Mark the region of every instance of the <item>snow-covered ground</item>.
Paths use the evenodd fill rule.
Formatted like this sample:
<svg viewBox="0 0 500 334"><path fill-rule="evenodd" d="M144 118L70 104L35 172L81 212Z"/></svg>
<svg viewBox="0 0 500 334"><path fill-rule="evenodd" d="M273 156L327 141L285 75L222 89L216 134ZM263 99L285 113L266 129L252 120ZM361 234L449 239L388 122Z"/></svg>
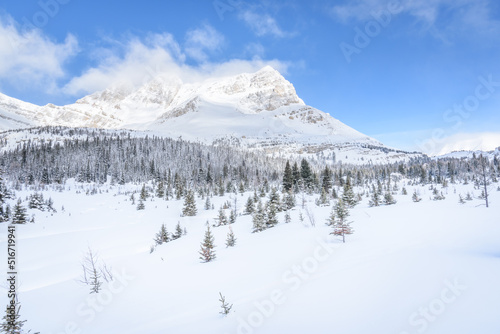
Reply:
<svg viewBox="0 0 500 334"><path fill-rule="evenodd" d="M500 283L500 193L495 185L491 187L490 209L478 198L460 205L457 198L469 191L479 195L472 185L451 185L443 190L446 200L432 202L429 187L406 186L409 195L396 195L397 205L370 208L366 197L351 212L350 220L355 231L343 245L340 239L328 234L332 229L324 224L332 208L314 205L315 196L308 197L304 209L299 195L290 224L284 224L284 213L279 213L280 225L259 233L252 233L251 216L240 215L232 227L237 238L235 248L225 248L228 226L214 228L217 260L201 264L198 253L208 220L213 225L219 207L226 201L234 202L234 194L211 198L216 210L203 210L203 199L197 199L198 215L194 217L180 217L183 201L150 199L145 202L146 210L138 211L123 192L133 186L118 186L94 195L86 195L84 190L68 183L65 191L44 191L44 198L51 197L58 212L53 214L29 209L30 215L35 214L35 223L17 226L19 286L22 318L28 320L25 326L41 333L218 333L374 333L387 334L440 333L500 333ZM82 274L81 262L88 247L98 253L100 258L115 271L115 279L98 294L89 294L89 287L78 282ZM178 221L188 231L187 235L158 247L150 254L153 238L164 222L172 233ZM0 261L6 267L6 224L1 224ZM234 307L227 317L220 315L219 291ZM238 195L237 209L242 214L245 201L251 194ZM411 202L411 194L416 188L424 199L418 203ZM1 284L1 304L7 304L6 282ZM19 191L16 195L24 199L30 192ZM306 210L315 218L313 227Z"/></svg>

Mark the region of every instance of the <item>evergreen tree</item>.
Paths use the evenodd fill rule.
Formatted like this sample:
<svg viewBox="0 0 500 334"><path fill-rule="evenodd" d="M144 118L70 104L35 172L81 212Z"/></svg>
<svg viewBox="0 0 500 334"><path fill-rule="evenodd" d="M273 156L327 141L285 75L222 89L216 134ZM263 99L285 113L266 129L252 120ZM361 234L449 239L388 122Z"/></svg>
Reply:
<svg viewBox="0 0 500 334"><path fill-rule="evenodd" d="M322 173L322 182L321 187L328 195L330 192L330 190L332 186L332 173L328 166L326 166Z"/></svg>
<svg viewBox="0 0 500 334"><path fill-rule="evenodd" d="M265 224L266 222L266 228L272 227L278 224L277 214L278 210L277 206L272 202L270 201L266 203L266 207L265 214L266 219Z"/></svg>
<svg viewBox="0 0 500 334"><path fill-rule="evenodd" d="M211 204L209 196L207 194L206 200L204 205L204 209L206 210L210 210L211 208Z"/></svg>
<svg viewBox="0 0 500 334"><path fill-rule="evenodd" d="M149 195L145 185L144 183L141 189L140 195L140 199L143 201L145 201L148 197Z"/></svg>
<svg viewBox="0 0 500 334"><path fill-rule="evenodd" d="M229 224L234 224L236 221L236 214L235 210L231 210L230 213L229 220Z"/></svg>
<svg viewBox="0 0 500 334"><path fill-rule="evenodd" d="M294 192L298 192L300 187L301 181L301 175L297 162L295 162L292 168L293 186L293 190Z"/></svg>
<svg viewBox="0 0 500 334"><path fill-rule="evenodd" d="M226 239L226 248L229 247L234 247L237 239L236 239L233 231L230 225L229 228L229 232Z"/></svg>
<svg viewBox="0 0 500 334"><path fill-rule="evenodd" d="M369 202L369 206L371 207L375 206L379 206L380 204L380 196L378 192L376 191L374 192L373 192L372 196Z"/></svg>
<svg viewBox="0 0 500 334"><path fill-rule="evenodd" d="M13 334L20 334L24 333L23 327L26 321L27 320L20 320L20 303L18 302L13 305L9 303L6 308L5 314L2 320L4 321L0 325L0 333Z"/></svg>
<svg viewBox="0 0 500 334"><path fill-rule="evenodd" d="M343 203L349 207L352 208L357 204L356 196L354 193L350 180L350 178L348 177L345 184L344 185L342 199Z"/></svg>
<svg viewBox="0 0 500 334"><path fill-rule="evenodd" d="M422 200L417 193L417 192L418 191L414 190L412 197L413 202L420 202Z"/></svg>
<svg viewBox="0 0 500 334"><path fill-rule="evenodd" d="M139 202L136 209L139 210L143 210L145 209L145 205L142 198L141 199L140 197Z"/></svg>
<svg viewBox="0 0 500 334"><path fill-rule="evenodd" d="M223 207L220 207L217 218L215 219L216 221L216 225L214 226L220 226L227 225L229 222L224 210Z"/></svg>
<svg viewBox="0 0 500 334"><path fill-rule="evenodd" d="M290 223L291 221L291 217L289 212L288 209L285 213L285 223Z"/></svg>
<svg viewBox="0 0 500 334"><path fill-rule="evenodd" d="M215 260L216 256L214 248L214 238L210 229L208 222L207 223L207 230L206 230L204 239L201 245L201 248L199 252L201 261L203 262L209 262Z"/></svg>
<svg viewBox="0 0 500 334"><path fill-rule="evenodd" d="M349 212L346 206L340 198L334 208L334 211L336 218L335 224L333 226L334 230L331 234L342 236L343 242L345 244L345 234L351 234L354 232L350 226L350 222L347 221L347 217L349 216Z"/></svg>
<svg viewBox="0 0 500 334"><path fill-rule="evenodd" d="M283 188L285 192L287 192L291 190L293 186L293 176L289 161L287 160L285 167L283 178Z"/></svg>
<svg viewBox="0 0 500 334"><path fill-rule="evenodd" d="M190 188L187 193L185 198L183 211L182 212L184 216L196 216L197 212L197 210L193 191Z"/></svg>
<svg viewBox="0 0 500 334"><path fill-rule="evenodd" d="M170 240L169 234L165 225L166 224L162 224L160 231L156 234L156 236L154 240L157 245L161 245L161 244L169 242Z"/></svg>
<svg viewBox="0 0 500 334"><path fill-rule="evenodd" d="M244 214L248 215L253 213L255 209L254 203L255 203L253 198L252 197L248 197L245 207L245 209Z"/></svg>
<svg viewBox="0 0 500 334"><path fill-rule="evenodd" d="M304 184L305 189L310 190L312 189L314 182L314 176L309 164L307 160L306 159L302 159L300 172L302 180Z"/></svg>
<svg viewBox="0 0 500 334"><path fill-rule="evenodd" d="M261 201L259 201L257 205L257 207L252 216L253 228L253 233L262 231L266 228L265 223L265 218L266 218L264 209Z"/></svg>
<svg viewBox="0 0 500 334"><path fill-rule="evenodd" d="M18 199L18 200L15 206L14 205L14 210L12 218L12 224L25 224L27 219L27 217L26 208L22 205L21 200L22 199Z"/></svg>
<svg viewBox="0 0 500 334"><path fill-rule="evenodd" d="M220 297L219 301L221 302L221 306L222 310L221 309L220 314L225 315L225 316L230 313L230 309L231 310L233 305L228 304L225 300L225 298L220 292Z"/></svg>
<svg viewBox="0 0 500 334"><path fill-rule="evenodd" d="M461 204L465 204L465 200L463 198L461 194L459 194L459 203Z"/></svg>
<svg viewBox="0 0 500 334"><path fill-rule="evenodd" d="M284 202L284 206L285 210L289 210L295 207L296 203L296 200L294 195L291 191L285 194Z"/></svg>
<svg viewBox="0 0 500 334"><path fill-rule="evenodd" d="M174 240L178 239L183 236L183 231L181 227L180 222L178 222L175 229L175 233L172 236L172 240Z"/></svg>
<svg viewBox="0 0 500 334"><path fill-rule="evenodd" d="M396 203L396 201L392 195L390 191L388 191L384 196L384 203L387 205L391 205Z"/></svg>
<svg viewBox="0 0 500 334"><path fill-rule="evenodd" d="M157 187L156 192L156 196L159 198L163 198L165 195L165 188L164 183L163 181L159 181Z"/></svg>

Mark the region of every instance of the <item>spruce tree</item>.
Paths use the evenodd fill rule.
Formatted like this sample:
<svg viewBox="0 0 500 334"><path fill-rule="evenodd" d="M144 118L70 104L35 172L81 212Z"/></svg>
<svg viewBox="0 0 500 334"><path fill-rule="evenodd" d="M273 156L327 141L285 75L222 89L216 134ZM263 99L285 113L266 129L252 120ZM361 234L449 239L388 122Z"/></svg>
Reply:
<svg viewBox="0 0 500 334"><path fill-rule="evenodd" d="M211 205L210 198L207 194L206 200L204 205L204 209L206 210L210 210L211 209Z"/></svg>
<svg viewBox="0 0 500 334"><path fill-rule="evenodd" d="M237 239L236 239L233 231L230 225L229 228L229 232L226 239L226 248L229 247L234 247Z"/></svg>
<svg viewBox="0 0 500 334"><path fill-rule="evenodd" d="M420 202L422 200L418 195L416 190L414 190L412 197L413 202Z"/></svg>
<svg viewBox="0 0 500 334"><path fill-rule="evenodd" d="M322 173L322 182L321 187L328 195L330 192L330 190L332 186L332 173L328 166L326 166Z"/></svg>
<svg viewBox="0 0 500 334"><path fill-rule="evenodd" d="M255 209L254 203L254 199L252 197L248 197L247 201L245 205L245 209L244 214L248 215L253 213Z"/></svg>
<svg viewBox="0 0 500 334"><path fill-rule="evenodd" d="M184 216L196 216L197 212L196 204L193 191L190 188L187 193L185 198L183 211L182 212Z"/></svg>
<svg viewBox="0 0 500 334"><path fill-rule="evenodd" d="M169 242L170 239L169 234L165 225L166 224L162 224L160 231L156 234L156 236L154 240L157 245L161 245L161 244Z"/></svg>
<svg viewBox="0 0 500 334"><path fill-rule="evenodd" d="M265 222L265 218L266 218L264 209L261 201L259 201L257 205L257 207L252 216L253 228L252 233L264 231L266 227Z"/></svg>
<svg viewBox="0 0 500 334"><path fill-rule="evenodd" d="M181 227L180 222L178 222L175 229L175 233L173 234L172 235L172 240L174 240L178 239L183 236L183 231Z"/></svg>
<svg viewBox="0 0 500 334"><path fill-rule="evenodd" d="M390 191L388 191L384 196L384 202L387 206L388 205L396 204L396 201L392 195Z"/></svg>
<svg viewBox="0 0 500 334"><path fill-rule="evenodd" d="M285 192L287 192L291 190L293 186L293 176L289 161L287 161L285 167L283 178L283 188Z"/></svg>
<svg viewBox="0 0 500 334"><path fill-rule="evenodd" d="M138 210L143 210L145 209L145 205L143 199L141 198L140 197L139 202L136 208Z"/></svg>
<svg viewBox="0 0 500 334"><path fill-rule="evenodd" d="M20 197L14 207L14 210L12 218L12 224L25 224L26 222L27 217L26 208L22 205L21 201Z"/></svg>
<svg viewBox="0 0 500 334"><path fill-rule="evenodd" d="M13 334L20 334L24 333L23 329L24 323L25 325L26 320L20 320L20 303L18 302L13 305L9 303L6 308L5 314L2 319L4 321L0 325L0 333Z"/></svg>
<svg viewBox="0 0 500 334"><path fill-rule="evenodd" d="M376 206L380 206L380 196L378 192L376 191L374 192L373 192L372 196L369 202L369 206L371 207Z"/></svg>
<svg viewBox="0 0 500 334"><path fill-rule="evenodd" d="M219 292L220 297L219 301L221 302L221 306L222 310L221 309L220 314L224 315L225 316L230 313L231 310L233 305L231 303L231 305L225 301L225 297L220 293Z"/></svg>
<svg viewBox="0 0 500 334"><path fill-rule="evenodd" d="M165 188L164 183L163 181L159 181L157 187L156 192L156 196L159 198L163 198L165 195Z"/></svg>
<svg viewBox="0 0 500 334"><path fill-rule="evenodd" d="M199 252L201 261L203 262L209 262L215 260L216 256L214 248L214 238L211 232L209 225L207 221L207 230L206 230L203 242L201 244L201 248Z"/></svg>
<svg viewBox="0 0 500 334"><path fill-rule="evenodd" d="M140 196L140 198L143 202L144 201L148 198L149 195L146 189L146 187L144 183L141 189Z"/></svg>
<svg viewBox="0 0 500 334"><path fill-rule="evenodd" d="M220 207L217 218L215 219L216 221L216 225L214 226L221 226L226 225L229 223L227 217L223 208L224 207Z"/></svg>
<svg viewBox="0 0 500 334"><path fill-rule="evenodd" d="M346 183L344 185L342 199L344 204L351 208L353 208L357 203L356 197L353 190L350 179L348 176Z"/></svg>
<svg viewBox="0 0 500 334"><path fill-rule="evenodd" d="M266 228L273 227L278 224L277 214L278 210L277 206L272 202L270 201L266 203L266 208L265 213L266 221L265 219Z"/></svg>
<svg viewBox="0 0 500 334"><path fill-rule="evenodd" d="M352 228L349 225L351 224L347 220L349 213L348 209L341 199L339 199L334 208L334 211L336 219L334 226L334 230L331 234L342 236L343 242L345 244L345 234L352 234L353 232Z"/></svg>

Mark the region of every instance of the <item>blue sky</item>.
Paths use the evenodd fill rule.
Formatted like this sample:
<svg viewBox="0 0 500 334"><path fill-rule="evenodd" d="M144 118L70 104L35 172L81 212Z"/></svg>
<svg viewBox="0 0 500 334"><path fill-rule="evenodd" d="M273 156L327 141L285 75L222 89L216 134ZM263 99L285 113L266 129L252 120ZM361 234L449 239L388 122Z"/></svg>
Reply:
<svg viewBox="0 0 500 334"><path fill-rule="evenodd" d="M87 94L126 79L137 84L146 77L165 71L182 72L185 80L250 71L270 63L295 85L298 95L308 104L329 113L352 127L393 147L434 153L445 149L500 146L500 3L493 0L419 0L393 1L371 0L337 1L272 1L210 0L162 1L158 0L122 1L41 0L37 1L4 1L0 6L0 92L35 104L68 104Z"/></svg>

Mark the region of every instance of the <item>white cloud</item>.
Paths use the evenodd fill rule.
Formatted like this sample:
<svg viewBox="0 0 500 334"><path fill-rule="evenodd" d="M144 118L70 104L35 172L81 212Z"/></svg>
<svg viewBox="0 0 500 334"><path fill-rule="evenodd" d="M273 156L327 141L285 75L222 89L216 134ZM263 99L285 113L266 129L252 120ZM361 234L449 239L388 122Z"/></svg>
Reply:
<svg viewBox="0 0 500 334"><path fill-rule="evenodd" d="M196 29L188 31L186 35L185 52L190 57L199 62L203 62L207 61L209 53L219 50L224 42L224 36L215 30L211 25L205 24L203 27Z"/></svg>
<svg viewBox="0 0 500 334"><path fill-rule="evenodd" d="M487 133L460 133L449 136L439 140L433 151L426 153L433 155L441 155L455 151L474 151L478 150L487 151L491 151L500 146L500 133L485 132Z"/></svg>
<svg viewBox="0 0 500 334"><path fill-rule="evenodd" d="M22 32L18 30L14 21L8 17L0 17L0 80L19 87L29 87L42 88L45 92L53 93L57 87L57 80L65 76L64 63L77 53L78 49L78 43L74 35L68 34L64 42L60 43L52 41L41 33L39 30L34 30Z"/></svg>
<svg viewBox="0 0 500 334"><path fill-rule="evenodd" d="M81 75L72 79L64 88L65 92L74 96L96 92L112 86L118 86L136 88L155 77L178 77L184 82L198 82L213 77L218 77L234 75L246 72L254 72L269 64L271 66L285 74L289 64L276 60L262 60L258 59L248 60L233 59L222 63L216 63L205 61L196 66L186 64L186 58L178 44L170 34L149 35L146 39L133 38L127 43L122 44L122 49L112 48L108 50L101 50L99 54L103 55L98 61L98 65L88 69Z"/></svg>
<svg viewBox="0 0 500 334"><path fill-rule="evenodd" d="M426 29L431 29L432 34L436 34L435 30L437 25L444 30L456 29L460 31L467 31L467 29L481 30L483 32L498 31L499 22L491 18L490 8L490 0L435 0L431 1L427 0L398 1L394 2L383 0L355 0L342 5L336 5L330 8L330 12L333 17L344 23L350 20L366 21L373 19L373 14L383 10L387 11L393 3L398 5L392 8L397 8L397 13L405 13L413 17ZM440 15L446 15L446 20L440 20Z"/></svg>
<svg viewBox="0 0 500 334"><path fill-rule="evenodd" d="M256 12L252 10L247 10L240 13L239 17L252 29L257 36L269 35L280 38L288 36L288 34L281 29L275 19L268 14L261 14Z"/></svg>

